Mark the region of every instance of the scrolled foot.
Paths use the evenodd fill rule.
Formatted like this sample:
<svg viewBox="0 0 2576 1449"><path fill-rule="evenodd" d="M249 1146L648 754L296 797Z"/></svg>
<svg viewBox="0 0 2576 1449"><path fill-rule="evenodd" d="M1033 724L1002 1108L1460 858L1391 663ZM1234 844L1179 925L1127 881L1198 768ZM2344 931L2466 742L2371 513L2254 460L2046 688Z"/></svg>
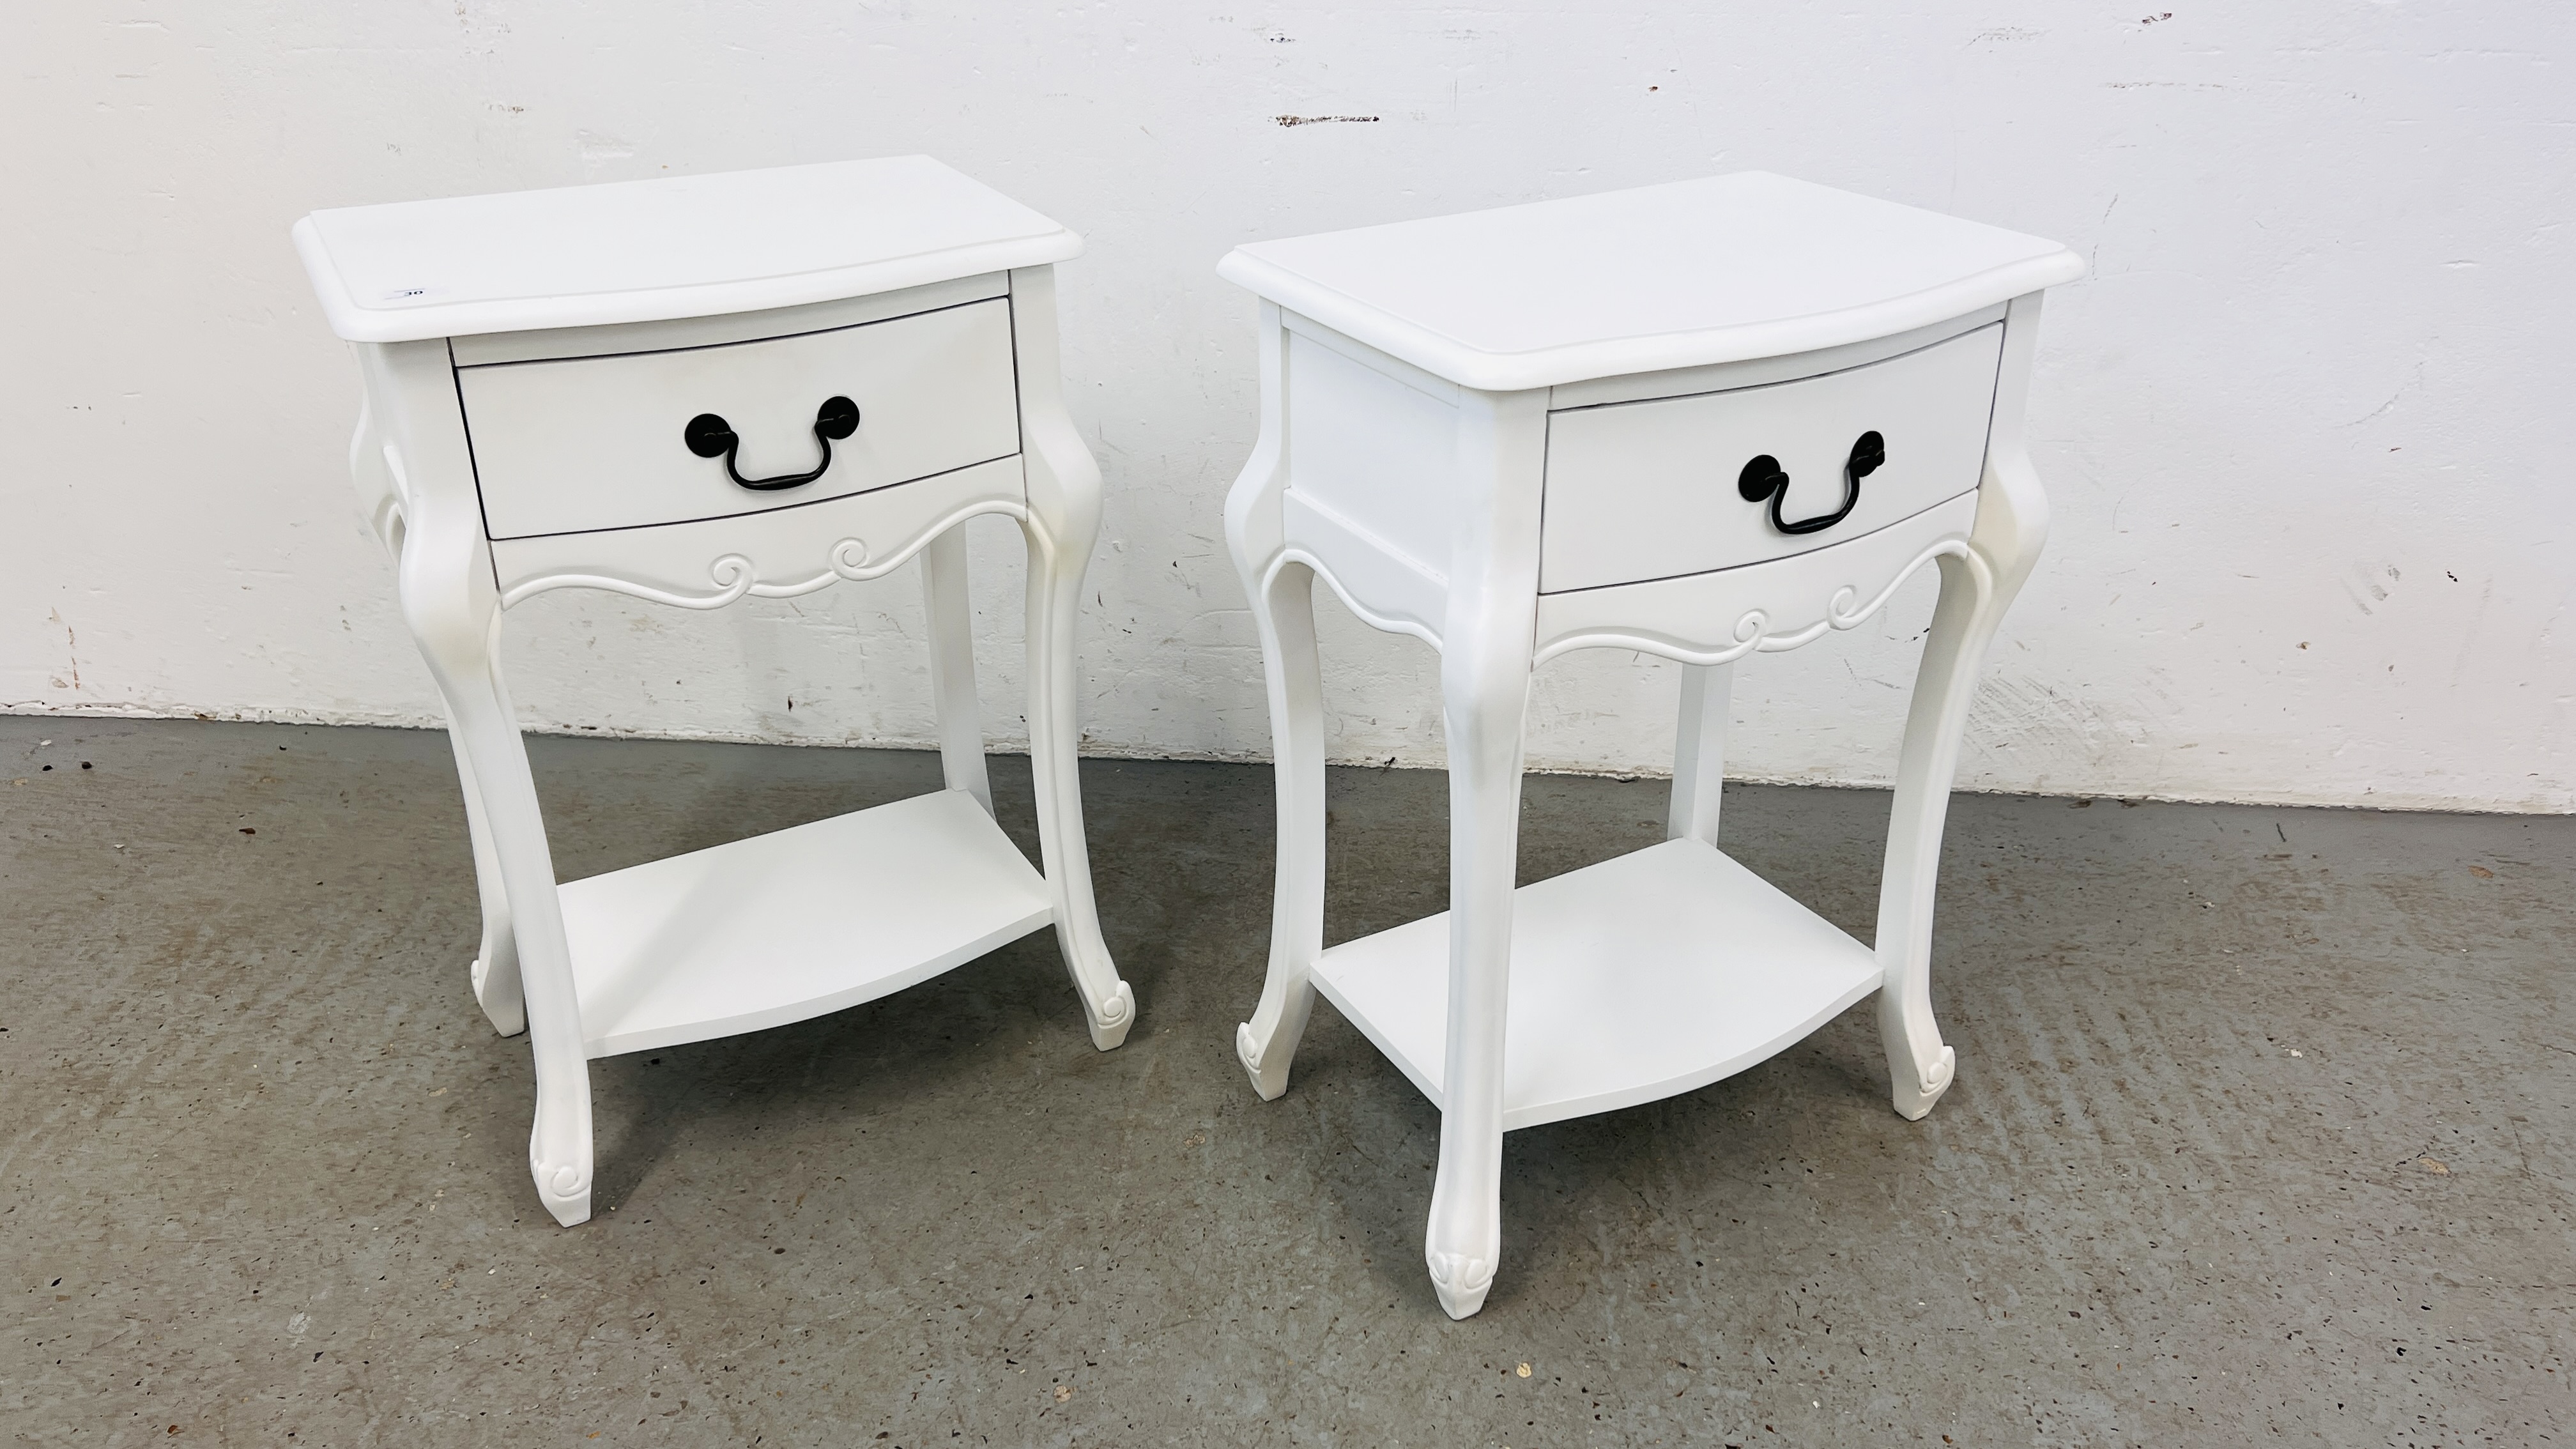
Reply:
<svg viewBox="0 0 2576 1449"><path fill-rule="evenodd" d="M1493 1260L1473 1258L1458 1254L1432 1253L1426 1255L1429 1273L1444 1312L1454 1320L1462 1320L1479 1312L1484 1305L1495 1277L1497 1265Z"/></svg>
<svg viewBox="0 0 2576 1449"><path fill-rule="evenodd" d="M591 1215L591 1173L587 1164L548 1164L531 1158L532 1175L546 1210L563 1226L570 1227L586 1221Z"/></svg>
<svg viewBox="0 0 2576 1449"><path fill-rule="evenodd" d="M1257 1038L1251 1023L1240 1023L1238 1027L1235 1043L1239 1062L1245 1069L1258 1096L1265 1101L1275 1100L1284 1094L1288 1083L1289 1065L1284 1061L1266 1071L1262 1063L1263 1045Z"/></svg>
<svg viewBox="0 0 2576 1449"><path fill-rule="evenodd" d="M1116 991L1095 1012L1090 1013L1087 1024L1096 1049L1105 1052L1119 1047L1127 1037L1136 1017L1133 994L1129 985L1122 980L1117 985Z"/></svg>
<svg viewBox="0 0 2576 1449"><path fill-rule="evenodd" d="M1893 1089L1893 1105L1896 1112L1908 1121L1919 1120L1926 1116L1954 1082L1956 1061L1954 1048L1944 1045L1934 1066L1919 1086L1898 1079Z"/></svg>
<svg viewBox="0 0 2576 1449"><path fill-rule="evenodd" d="M489 957L479 957L472 963L470 974L473 991L477 1000L497 1034L503 1037L516 1036L526 1030L524 1000L515 989L505 994L489 988L490 962Z"/></svg>

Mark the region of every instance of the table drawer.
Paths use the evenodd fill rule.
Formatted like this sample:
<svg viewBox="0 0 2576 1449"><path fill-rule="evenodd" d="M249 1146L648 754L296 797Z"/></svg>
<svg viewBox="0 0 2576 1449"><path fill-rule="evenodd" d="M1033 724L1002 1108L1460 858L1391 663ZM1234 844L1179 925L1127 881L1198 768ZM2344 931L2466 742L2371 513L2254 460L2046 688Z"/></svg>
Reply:
<svg viewBox="0 0 2576 1449"><path fill-rule="evenodd" d="M707 607L747 595L774 598L810 592L835 580L874 577L892 568L937 532L976 512L1016 513L1026 497L1021 458L989 461L898 486L745 515L656 526L495 540L490 551L505 607L546 589L569 586L598 587L692 607Z"/></svg>
<svg viewBox="0 0 2576 1449"><path fill-rule="evenodd" d="M1549 415L1540 589L1560 592L1686 575L1797 554L1869 533L1975 488L1981 477L2003 332L1998 323L1883 362L1790 382L1682 397L1564 410ZM1800 529L1834 515L1847 497L1846 469L1857 457L1861 478L1849 511L1829 526ZM1787 488L1748 498L1745 486L1785 473ZM1864 437L1873 433L1882 459L1872 466ZM1748 468L1761 457L1777 466Z"/></svg>
<svg viewBox="0 0 2576 1449"><path fill-rule="evenodd" d="M497 539L652 525L745 514L864 492L1019 452L1009 301L996 299L873 323L741 343L562 360L459 367L457 375L488 532ZM834 397L856 404L856 427L830 443L829 465L812 481L770 490L747 489L729 477L727 456L700 456L685 435L701 414L717 415L737 440L730 466L754 482L809 472L822 457L817 410Z"/></svg>

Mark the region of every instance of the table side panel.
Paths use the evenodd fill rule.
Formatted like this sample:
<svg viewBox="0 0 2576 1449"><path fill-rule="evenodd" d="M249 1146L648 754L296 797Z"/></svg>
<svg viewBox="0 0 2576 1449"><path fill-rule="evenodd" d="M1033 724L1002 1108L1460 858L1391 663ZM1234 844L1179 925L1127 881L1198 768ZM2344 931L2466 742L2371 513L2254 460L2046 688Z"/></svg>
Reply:
<svg viewBox="0 0 2576 1449"><path fill-rule="evenodd" d="M1803 380L1701 395L1552 412L1540 585L1549 594L1705 572L1821 549L1886 526L1976 487L1982 472L2003 334L1999 324L1893 359ZM1757 454L1775 457L1791 480L1783 514L1792 521L1832 513L1845 495L1844 465L1860 435L1874 430L1884 437L1886 462L1862 480L1858 503L1841 524L1795 536L1774 530L1761 503L1744 500L1737 475Z"/></svg>
<svg viewBox="0 0 2576 1449"><path fill-rule="evenodd" d="M1289 487L1354 525L1431 577L1445 579L1456 519L1457 407L1304 332L1291 331L1287 339L1286 433Z"/></svg>
<svg viewBox="0 0 2576 1449"><path fill-rule="evenodd" d="M888 486L1017 453L1019 428L1008 300L996 299L859 326L753 342L589 358L460 368L457 373L488 531L496 540L669 523L753 513ZM728 479L722 458L699 458L683 443L683 427L700 412L720 414L742 439L736 467L752 479L806 471L820 456L813 428L818 405L836 394L854 399L862 416L855 435L833 444L830 469L813 483L773 492L746 490Z"/></svg>
<svg viewBox="0 0 2576 1449"><path fill-rule="evenodd" d="M1447 581L1391 545L1305 495L1291 489L1281 499L1282 524L1289 547L1303 551L1318 564L1329 586L1365 621L1382 630L1411 634L1437 645L1446 624Z"/></svg>

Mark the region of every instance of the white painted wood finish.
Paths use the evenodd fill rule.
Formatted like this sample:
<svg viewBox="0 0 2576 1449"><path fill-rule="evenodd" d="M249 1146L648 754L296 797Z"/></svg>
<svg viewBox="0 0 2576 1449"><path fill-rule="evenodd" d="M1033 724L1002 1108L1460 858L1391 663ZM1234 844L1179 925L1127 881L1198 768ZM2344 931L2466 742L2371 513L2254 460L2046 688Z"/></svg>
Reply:
<svg viewBox="0 0 2576 1449"><path fill-rule="evenodd" d="M1764 563L1598 589L1542 594L1538 607L1538 661L1587 647L1629 648L1695 665L1727 663L1751 654L1781 652L1868 621L1902 582L1940 557L1966 553L1981 501L1972 493L1945 501L1884 529Z"/></svg>
<svg viewBox="0 0 2576 1449"><path fill-rule="evenodd" d="M1456 475L1457 387L1388 362L1342 337L1292 326L1286 345L1291 391L1300 403L1287 419L1291 488L1301 502L1327 514L1345 528L1365 528L1375 549L1394 554L1429 579L1446 581L1458 488Z"/></svg>
<svg viewBox="0 0 2576 1449"><path fill-rule="evenodd" d="M461 254L455 274L482 291L411 316L490 330L516 322L560 331L356 342L366 398L350 455L365 514L396 559L402 610L447 704L485 916L473 987L496 1030L528 1032L538 1088L529 1164L543 1205L567 1226L592 1212L589 1058L756 1029L842 1009L936 974L1051 923L1098 1049L1123 1043L1136 1009L1099 933L1080 815L1071 625L1098 525L1100 475L1063 409L1050 267L984 274L990 258L1028 255L1033 229L978 202L937 217L874 216L836 236L825 223L853 204L853 177L887 182L864 198L878 210L935 205L955 173L921 168L781 173L842 188L808 206L774 197L778 221L823 229L788 248L699 256L703 233L595 230L605 215L639 226L667 201L512 198L502 207L336 215L332 265L378 277L445 255L405 228L469 252L518 224L525 265ZM921 555L946 791L559 887L497 651L502 609L542 591L585 586L700 609L878 577ZM978 721L960 522L988 512L1013 518L1028 545L1029 710L1042 861L1033 869L993 822ZM773 420L792 419L810 447L813 407L837 391L862 403L861 433L816 483L768 495L708 481L678 431L695 410L725 411L761 470ZM599 308L525 290L577 277L659 292L626 326L597 326ZM841 246L836 288L749 286L756 271ZM680 295L770 308L750 318L674 318ZM595 269L543 252L567 238L596 240L612 254ZM685 193L699 202L739 195L718 185ZM871 302L867 289L916 289Z"/></svg>
<svg viewBox="0 0 2576 1449"><path fill-rule="evenodd" d="M2001 302L1969 313L1895 334L1792 354L1750 358L1644 373L1575 380L1550 387L1550 408L1560 410L1737 390L1824 376L1904 356L2005 319L2008 305Z"/></svg>
<svg viewBox="0 0 2576 1449"><path fill-rule="evenodd" d="M1053 912L1045 882L971 793L946 790L565 884L559 889L588 1056L596 1058L752 1031L841 1010L921 982L1051 923Z"/></svg>
<svg viewBox="0 0 2576 1449"><path fill-rule="evenodd" d="M2001 337L1998 324L1899 358L1799 381L1679 398L1560 410L1551 415L1540 587L1551 594L1698 573L1818 549L1889 525L1976 487L1982 467ZM1832 514L1846 494L1845 464L1857 439L1869 431L1882 434L1886 461L1863 479L1855 506L1842 525L1812 534L1784 535L1771 527L1764 506L1741 497L1737 474L1755 456L1775 456L1790 480L1783 515L1791 521Z"/></svg>
<svg viewBox="0 0 2576 1449"><path fill-rule="evenodd" d="M761 341L864 325L1009 296L1008 275L998 273L958 278L895 291L757 311L600 326L580 326L470 335L447 339L453 360L460 368L502 363L559 360Z"/></svg>
<svg viewBox="0 0 2576 1449"><path fill-rule="evenodd" d="M990 512L1021 517L1026 497L1023 460L1016 455L892 487L729 518L494 541L490 548L505 607L552 588L595 587L681 607L714 608L744 597L794 597L843 581L871 580L899 566L967 518Z"/></svg>
<svg viewBox="0 0 2576 1449"><path fill-rule="evenodd" d="M1746 173L1246 245L1225 257L1219 274L1297 314L1464 387L1503 391L1831 348L1941 322L2076 278L2081 259L2053 242L1766 173Z"/></svg>
<svg viewBox="0 0 2576 1449"><path fill-rule="evenodd" d="M863 325L757 341L566 360L461 367L458 379L488 530L495 539L661 524L767 510L882 487L1014 454L1019 450L1009 301L996 299ZM700 458L683 443L684 427L698 414L717 413L740 435L735 469L752 480L810 471L820 457L813 424L820 403L844 395L861 409L856 433L832 444L829 470L813 483L774 491L748 491L729 478L724 458Z"/></svg>
<svg viewBox="0 0 2576 1449"><path fill-rule="evenodd" d="M1513 900L1501 1116L1506 1131L1654 1101L1705 1085L1764 1061L1878 988L1880 972L1872 951L1703 841L1674 840L1518 889ZM1450 917L1446 912L1325 950L1313 968L1317 990L1354 1021L1436 1106L1444 1104Z"/></svg>
<svg viewBox="0 0 2576 1449"><path fill-rule="evenodd" d="M1726 730L1728 725L1733 671L1730 664L1684 666L1667 821L1667 840L1693 840L1715 847L1721 816Z"/></svg>
<svg viewBox="0 0 2576 1449"><path fill-rule="evenodd" d="M715 316L837 300L1060 262L1080 254L1080 238L1048 219L926 156L907 156L317 211L296 225L294 239L333 331L348 341L387 342Z"/></svg>
<svg viewBox="0 0 2576 1449"><path fill-rule="evenodd" d="M1445 1312L1463 1318L1482 1307L1500 1261L1500 1153L1505 1130L1689 1091L1767 1058L1875 989L1897 1111L1926 1114L1956 1072L1929 1008L1930 927L1942 821L1968 702L1986 642L2039 553L2047 512L2020 436L2041 288L2075 275L2074 258L2052 244L1758 174L1246 247L1220 269L1260 294L1261 437L1226 503L1227 536L1263 645L1277 753L1279 857L1269 975L1236 1052L1261 1097L1280 1095L1316 993L1321 990L1443 1110L1439 1165L1426 1232L1426 1265ZM1734 662L1858 626L1926 565L1943 578L1899 766L1875 948L1861 946L1717 850L1727 711ZM1367 622L1439 648L1451 782L1450 912L1323 950L1323 715L1311 602L1319 576ZM1514 891L1522 732L1532 670L1557 654L1588 646L1639 650L1685 664L1666 844ZM1736 487L1745 461L1768 452L1792 474L1787 522L1834 510L1855 438L1878 430L1888 453L1847 518L1813 533L1780 532Z"/></svg>

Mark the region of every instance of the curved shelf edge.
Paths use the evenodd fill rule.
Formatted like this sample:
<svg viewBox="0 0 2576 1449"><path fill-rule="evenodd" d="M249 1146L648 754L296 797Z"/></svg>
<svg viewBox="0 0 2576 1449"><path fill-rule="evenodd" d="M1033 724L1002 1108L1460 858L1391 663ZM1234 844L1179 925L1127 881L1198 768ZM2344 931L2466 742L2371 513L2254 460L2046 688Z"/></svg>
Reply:
<svg viewBox="0 0 2576 1449"><path fill-rule="evenodd" d="M596 1058L727 1036L809 1019L880 997L948 971L1053 921L1046 883L993 820L963 791L941 791L565 884L559 889L588 1054Z"/></svg>
<svg viewBox="0 0 2576 1449"><path fill-rule="evenodd" d="M1874 952L1714 848L1694 840L1674 840L1522 888L1515 895L1509 1015L1506 1028L1504 1128L1508 1131L1639 1104L1697 1089L1756 1065L1798 1041L1879 987L1881 975ZM1448 973L1446 912L1326 950L1313 973L1316 986L1438 1106L1443 1100Z"/></svg>

